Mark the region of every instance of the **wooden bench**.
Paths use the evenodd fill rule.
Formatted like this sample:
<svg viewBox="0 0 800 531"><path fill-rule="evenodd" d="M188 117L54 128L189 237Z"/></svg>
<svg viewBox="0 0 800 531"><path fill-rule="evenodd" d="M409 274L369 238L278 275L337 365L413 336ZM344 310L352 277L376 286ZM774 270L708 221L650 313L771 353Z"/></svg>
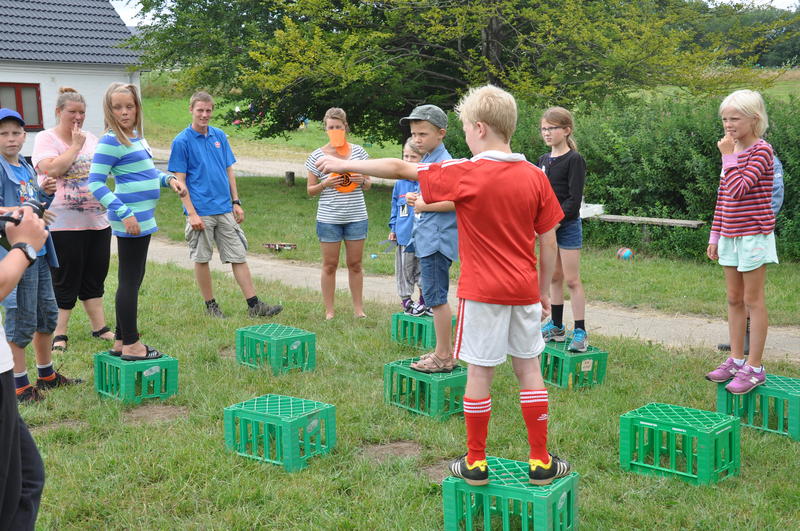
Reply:
<svg viewBox="0 0 800 531"><path fill-rule="evenodd" d="M589 218L593 218L608 222L619 223L628 223L642 225L642 239L646 244L649 240L648 226L652 225L659 226L670 226L697 229L705 225L705 221L661 218L655 218L636 216L613 215L601 213L585 217ZM602 205L585 205L585 207L599 207L602 213Z"/></svg>

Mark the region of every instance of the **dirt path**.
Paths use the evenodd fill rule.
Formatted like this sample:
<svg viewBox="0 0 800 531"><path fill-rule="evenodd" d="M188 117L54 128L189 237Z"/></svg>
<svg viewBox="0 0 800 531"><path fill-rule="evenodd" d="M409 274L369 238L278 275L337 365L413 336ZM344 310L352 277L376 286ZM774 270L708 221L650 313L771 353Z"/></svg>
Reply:
<svg viewBox="0 0 800 531"><path fill-rule="evenodd" d="M711 348L719 342L727 338L727 326L725 322L714 319L676 314L670 315L651 310L633 310L603 303L587 304L589 334L595 332L609 336L622 336L660 343L676 347L700 347ZM319 267L266 256L252 254L247 258L253 275L268 281L277 281L292 287L319 289ZM767 343L766 355L773 359L789 359L800 362L800 327L770 327ZM192 268L185 245L157 237L152 240L149 256L149 260L160 263L173 263L186 268ZM394 278L386 276L366 276L364 283L364 299L389 304L397 304L397 298ZM212 270L225 272L233 280L229 266L222 265L215 256L211 263ZM347 271L341 268L337 274L337 286L346 290L347 282ZM456 307L455 286L451 286L451 306ZM565 321L572 322L569 305L565 306Z"/></svg>

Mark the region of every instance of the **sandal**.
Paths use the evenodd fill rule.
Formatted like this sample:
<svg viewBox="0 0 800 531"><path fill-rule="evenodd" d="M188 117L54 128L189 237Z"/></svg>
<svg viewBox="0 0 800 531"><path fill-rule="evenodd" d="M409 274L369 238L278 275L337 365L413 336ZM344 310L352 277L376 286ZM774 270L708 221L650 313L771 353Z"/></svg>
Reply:
<svg viewBox="0 0 800 531"><path fill-rule="evenodd" d="M91 331L91 336L94 338L100 339L108 341L114 339L103 338L102 335L113 331L107 326L105 326L100 329L96 331Z"/></svg>
<svg viewBox="0 0 800 531"><path fill-rule="evenodd" d="M416 362L411 365L411 368L419 372L431 374L438 373L450 373L458 366L458 362L455 359L451 358L446 361L443 361L432 353L429 354L421 358Z"/></svg>
<svg viewBox="0 0 800 531"><path fill-rule="evenodd" d="M53 338L51 346L51 350L54 351L67 352L68 335L58 335ZM55 345L56 342L64 342L64 345Z"/></svg>
<svg viewBox="0 0 800 531"><path fill-rule="evenodd" d="M145 344L146 352L145 356L134 356L123 354L120 356L122 360L127 361L139 361L157 359L162 357L164 355L160 351Z"/></svg>

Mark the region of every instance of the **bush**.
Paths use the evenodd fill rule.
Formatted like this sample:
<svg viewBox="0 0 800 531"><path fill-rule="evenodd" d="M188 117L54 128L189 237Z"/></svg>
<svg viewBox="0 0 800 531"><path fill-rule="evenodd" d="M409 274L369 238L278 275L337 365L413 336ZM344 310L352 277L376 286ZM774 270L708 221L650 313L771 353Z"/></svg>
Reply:
<svg viewBox="0 0 800 531"><path fill-rule="evenodd" d="M609 98L604 104L588 109L575 109L576 125L576 142L587 163L586 203L602 203L609 214L700 220L708 223L701 229L652 226L647 228L647 241L642 240L643 229L638 226L592 221L585 224L585 238L589 244L632 247L663 256L704 259L719 179L720 157L716 144L722 133L718 111L719 99L671 100L666 97L643 98L634 101ZM784 164L786 189L784 207L778 217L776 230L779 258L789 260L800 260L800 104L800 99L767 100L770 127L766 137ZM538 133L539 120L543 110L520 101L517 133L512 140L512 148L534 162L547 150ZM452 113L446 143L454 157L470 157L458 119Z"/></svg>

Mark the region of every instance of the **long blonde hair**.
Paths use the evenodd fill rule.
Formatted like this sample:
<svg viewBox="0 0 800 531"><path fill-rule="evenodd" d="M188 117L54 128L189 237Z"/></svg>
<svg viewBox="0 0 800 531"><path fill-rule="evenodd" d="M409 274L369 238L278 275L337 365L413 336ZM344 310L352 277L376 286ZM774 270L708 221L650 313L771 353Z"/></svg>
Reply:
<svg viewBox="0 0 800 531"><path fill-rule="evenodd" d="M544 113L541 120L555 125L561 127L570 129L570 131L566 138L567 144L570 149L576 152L578 151L577 144L574 139L573 135L575 130L573 117L569 110L562 107L555 106L547 109Z"/></svg>
<svg viewBox="0 0 800 531"><path fill-rule="evenodd" d="M115 82L109 86L104 96L103 105L105 128L113 131L120 143L126 146L130 146L131 142L123 131L113 114L112 107L112 95L116 93L128 93L132 95L136 109L136 115L133 128L136 133L141 137L143 136L142 125L142 106L140 97L136 86L132 84L127 84L119 82Z"/></svg>

